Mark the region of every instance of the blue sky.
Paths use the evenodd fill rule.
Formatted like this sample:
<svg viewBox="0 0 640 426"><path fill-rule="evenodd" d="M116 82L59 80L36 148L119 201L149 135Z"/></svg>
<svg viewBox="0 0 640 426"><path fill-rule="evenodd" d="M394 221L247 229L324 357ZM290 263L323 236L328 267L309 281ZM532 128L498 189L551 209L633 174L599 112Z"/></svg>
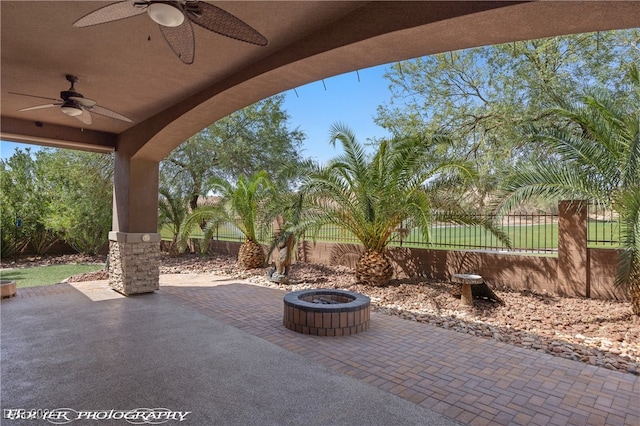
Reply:
<svg viewBox="0 0 640 426"><path fill-rule="evenodd" d="M27 147L31 145L25 145L7 142L5 141L0 141L0 157L3 159L7 159L5 158L11 157L14 152L16 147ZM33 146L32 150L36 147L34 146Z"/></svg>
<svg viewBox="0 0 640 426"><path fill-rule="evenodd" d="M386 64L329 78L308 84L286 92L284 108L290 116L289 125L292 129L297 127L306 134L307 138L303 146L302 156L322 162L334 157L341 152L339 148L333 148L329 143L329 130L334 123L343 122L354 131L359 141L363 143L372 138L387 136L387 132L374 124L377 106L390 101L390 93L383 75L387 68ZM28 146L1 141L0 154L3 159L11 156L16 148ZM38 148L32 145L32 151Z"/></svg>
<svg viewBox="0 0 640 426"><path fill-rule="evenodd" d="M333 148L329 142L329 134L331 126L340 121L352 129L361 143L373 138L388 136L388 132L374 124L377 106L389 102L390 94L387 81L382 77L388 67L384 65L339 75L320 81L314 82L286 92L284 107L290 116L290 127L299 127L307 136L304 146L303 156L312 158L317 161L324 162L340 153L340 147Z"/></svg>

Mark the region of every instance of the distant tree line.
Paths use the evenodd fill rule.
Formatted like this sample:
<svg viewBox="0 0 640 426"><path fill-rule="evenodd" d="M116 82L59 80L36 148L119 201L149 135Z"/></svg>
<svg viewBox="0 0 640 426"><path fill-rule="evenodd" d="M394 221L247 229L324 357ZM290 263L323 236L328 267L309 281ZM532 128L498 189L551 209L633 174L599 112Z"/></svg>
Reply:
<svg viewBox="0 0 640 426"><path fill-rule="evenodd" d="M391 93L390 102L379 107L375 122L397 136L436 134L446 130L454 144L433 147L433 158L452 155L474 162L479 178L471 185L458 188L458 196L473 207L483 207L490 203L501 181L519 165L533 162L554 163L560 158L557 153L523 135L530 133L532 126L538 131L555 128L565 122L565 118L554 113L555 106L579 102L584 93L597 88L624 102L634 95L626 75L630 65L640 63L640 33L638 29L581 34L502 44L440 54L392 64L386 75ZM537 204L546 207L555 203Z"/></svg>
<svg viewBox="0 0 640 426"><path fill-rule="evenodd" d="M2 203L1 219L2 233L1 238L3 258L28 250L37 254L45 254L57 241L63 241L80 253L96 254L106 243L111 224L112 187L113 177L113 157L109 155L99 155L76 151L46 149L33 153L28 149L16 151L12 157L1 162L0 199Z"/></svg>

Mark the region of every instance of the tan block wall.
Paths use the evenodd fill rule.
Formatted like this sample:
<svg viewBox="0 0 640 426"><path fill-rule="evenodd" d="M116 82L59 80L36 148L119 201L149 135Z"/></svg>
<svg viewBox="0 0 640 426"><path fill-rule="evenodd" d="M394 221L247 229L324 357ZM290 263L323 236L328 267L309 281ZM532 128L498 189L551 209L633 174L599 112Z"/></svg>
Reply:
<svg viewBox="0 0 640 426"><path fill-rule="evenodd" d="M242 243L238 242L218 241L212 240L209 244L209 248L212 252L224 254L236 257L238 256L239 250Z"/></svg>
<svg viewBox="0 0 640 426"><path fill-rule="evenodd" d="M489 284L498 289L527 290L543 293L563 295L573 297L584 297L587 291L587 281L586 264L583 265L585 270L579 273L584 275L583 287L577 287L575 279L565 283L559 278L560 258L553 256L543 256L506 254L484 251L435 250L391 247L388 252L393 264L396 278L423 276L427 278L447 280L455 273L476 273L481 275ZM617 266L618 250L589 249L590 261L590 297L608 300L626 300L624 292L614 287L614 279ZM351 244L317 243L304 242L299 245L297 260L306 262L355 267L356 261L361 251L361 246Z"/></svg>
<svg viewBox="0 0 640 426"><path fill-rule="evenodd" d="M493 252L481 251L430 250L422 249L390 248L390 257L394 260L397 276L402 277L423 276L433 279L449 280L454 273L472 273L481 275L487 282L495 288L501 288L519 290L529 290L542 293L558 293L557 269L558 259L554 257L546 257L522 255L502 254Z"/></svg>
<svg viewBox="0 0 640 426"><path fill-rule="evenodd" d="M625 291L621 288L614 286L614 280L618 265L618 261L621 251L609 249L589 249L589 260L590 296L591 298L607 300L628 300Z"/></svg>
<svg viewBox="0 0 640 426"><path fill-rule="evenodd" d="M557 270L558 259L554 257L547 257L501 254L478 251L435 250L391 247L388 252L393 264L395 277L400 278L421 276L432 279L449 280L454 273L478 273L494 287L552 293L558 293ZM361 246L350 244L342 245L334 243L307 243L299 244L298 259L306 262L355 267L357 259L362 250Z"/></svg>
<svg viewBox="0 0 640 426"><path fill-rule="evenodd" d="M499 289L523 290L574 297L584 297L587 293L593 298L608 300L627 300L624 291L614 287L614 278L619 254L618 250L594 249L585 250L578 255L560 257L508 254L483 251L434 250L391 247L388 252L392 261L396 278L423 276L430 279L449 280L454 273L478 273L494 288ZM296 261L303 262L354 267L363 247L356 244L317 243L302 241L297 244ZM240 243L220 242L212 242L210 247L215 252L237 255ZM573 267L566 265L561 269L561 259L568 262L578 259L578 265L582 270L575 270L575 274L569 274Z"/></svg>
<svg viewBox="0 0 640 426"><path fill-rule="evenodd" d="M242 242L217 241L213 240L209 244L209 250L215 253L219 253L235 257L237 258ZM275 261L275 257L279 253L275 249L267 263L271 264ZM268 253L269 249L269 245L261 244L266 257Z"/></svg>
<svg viewBox="0 0 640 426"><path fill-rule="evenodd" d="M558 277L559 285L557 289L559 295L589 297L590 293L587 271L587 204L569 201L561 201L559 205L558 230Z"/></svg>

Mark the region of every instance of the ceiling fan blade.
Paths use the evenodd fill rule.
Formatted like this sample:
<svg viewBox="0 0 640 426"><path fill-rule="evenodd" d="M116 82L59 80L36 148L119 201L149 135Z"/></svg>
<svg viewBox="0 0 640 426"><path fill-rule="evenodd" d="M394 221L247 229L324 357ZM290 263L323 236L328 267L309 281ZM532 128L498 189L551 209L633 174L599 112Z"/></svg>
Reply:
<svg viewBox="0 0 640 426"><path fill-rule="evenodd" d="M253 44L264 46L268 45L268 41L265 37L252 27L233 15L211 4L199 0L195 6L200 10L192 12L188 7L186 11L189 18L196 24L206 29L231 38Z"/></svg>
<svg viewBox="0 0 640 426"><path fill-rule="evenodd" d="M76 96L71 96L67 99L74 101L83 106L88 107L92 107L96 105L97 103L95 100L87 98Z"/></svg>
<svg viewBox="0 0 640 426"><path fill-rule="evenodd" d="M11 94L30 97L42 99L56 101L61 101L61 99L57 98L52 98L39 96L27 94L20 93L14 92L9 92L7 93Z"/></svg>
<svg viewBox="0 0 640 426"><path fill-rule="evenodd" d="M76 118L84 124L89 125L93 124L92 123L92 119L91 115L88 111L83 109L82 112L82 114L75 116L74 117Z"/></svg>
<svg viewBox="0 0 640 426"><path fill-rule="evenodd" d="M86 27L100 24L124 19L145 13L146 7L141 6L131 1L121 1L98 9L80 18L73 23L73 27Z"/></svg>
<svg viewBox="0 0 640 426"><path fill-rule="evenodd" d="M174 52L184 64L193 64L195 57L195 40L193 28L188 18L183 23L176 27L168 27L159 25L160 30L164 38Z"/></svg>
<svg viewBox="0 0 640 426"><path fill-rule="evenodd" d="M56 107L61 105L61 103L57 103L59 104L48 104L36 106L25 108L18 110L21 112L35 110L49 108Z"/></svg>
<svg viewBox="0 0 640 426"><path fill-rule="evenodd" d="M117 119L123 121L131 123L133 121L120 114L106 108L96 105L92 107L91 106L90 111L96 114L111 118Z"/></svg>

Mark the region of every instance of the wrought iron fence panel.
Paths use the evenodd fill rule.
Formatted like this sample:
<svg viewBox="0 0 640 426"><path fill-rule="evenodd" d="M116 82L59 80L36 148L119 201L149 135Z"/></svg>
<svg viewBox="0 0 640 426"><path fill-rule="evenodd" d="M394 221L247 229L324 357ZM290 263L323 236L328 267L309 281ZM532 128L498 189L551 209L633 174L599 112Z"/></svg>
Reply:
<svg viewBox="0 0 640 426"><path fill-rule="evenodd" d="M587 243L589 247L608 248L618 248L620 245L620 229L622 224L619 215L613 210L604 208L603 206L596 203L589 203L587 213Z"/></svg>
<svg viewBox="0 0 640 426"><path fill-rule="evenodd" d="M407 237L403 238L399 245L430 248L487 250L517 252L542 253L557 253L558 229L558 218L556 214L537 213L535 214L513 214L499 218L490 214L471 214L462 220L456 221L444 219L431 224L429 241L425 240L415 227L409 230ZM469 225L464 222L488 222L493 223L495 227L502 230L508 237L511 247L505 242L498 238L486 228L480 225Z"/></svg>
<svg viewBox="0 0 640 426"><path fill-rule="evenodd" d="M429 230L429 238L425 238L419 230L409 222L403 224L392 237L391 246L417 247L427 248L446 249L488 250L507 252L546 253L556 253L558 244L558 214L514 214L498 218L493 215L470 214L464 221L443 220L432 223ZM335 226L325 226L316 233L315 240L323 242L360 243L350 232ZM244 237L237 228L230 224L219 225L219 227L214 238L218 240L235 241L243 241ZM511 246L500 240L487 229L480 225L470 225L463 223L472 221L478 222L489 221L508 235ZM259 228L258 234L260 242L270 243L273 233L273 226Z"/></svg>
<svg viewBox="0 0 640 426"><path fill-rule="evenodd" d="M245 238L241 231L237 227L230 223L225 223L217 225L215 233L213 237L214 240L223 241L236 241L243 242Z"/></svg>
<svg viewBox="0 0 640 426"><path fill-rule="evenodd" d="M546 254L558 253L558 215L547 213L524 213L507 215L499 218L491 214L470 214L465 220L455 221L444 218L431 224L429 231L429 238L425 238L419 230L409 222L404 222L391 239L390 246L443 249L484 250L507 252ZM589 247L619 248L620 218L614 211L595 204L589 204L587 218L587 240ZM315 234L315 241L359 244L359 242L350 232L336 226L326 225ZM215 240L230 241L245 241L242 234L232 223L220 224L214 236ZM491 222L508 236L510 247L481 225L468 225L463 222ZM269 244L273 237L273 225L259 227L258 238L261 243ZM311 235L307 235L306 239L311 239Z"/></svg>

